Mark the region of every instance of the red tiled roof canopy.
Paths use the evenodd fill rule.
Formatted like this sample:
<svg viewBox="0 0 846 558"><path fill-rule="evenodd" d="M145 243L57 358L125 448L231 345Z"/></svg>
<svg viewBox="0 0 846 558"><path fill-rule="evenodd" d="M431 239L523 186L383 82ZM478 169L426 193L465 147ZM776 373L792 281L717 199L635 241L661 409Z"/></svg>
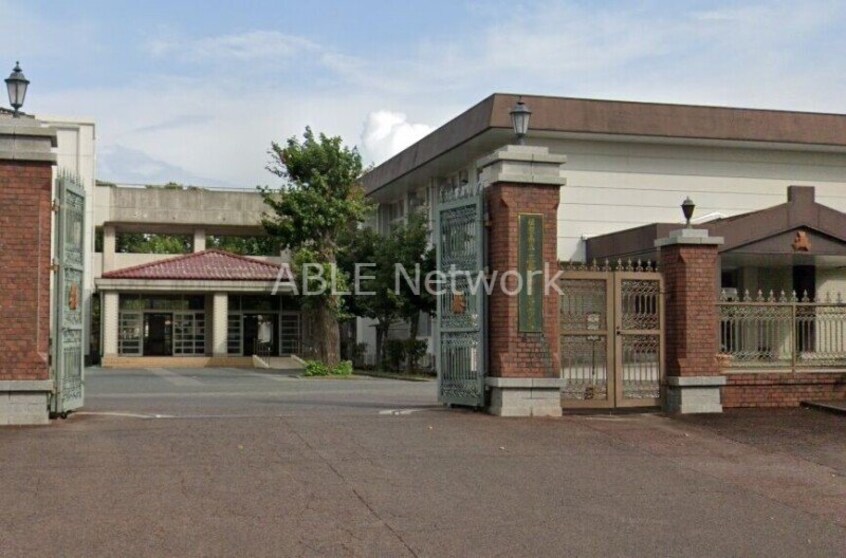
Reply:
<svg viewBox="0 0 846 558"><path fill-rule="evenodd" d="M283 266L277 264L261 261L219 250L207 250L173 258L104 273L101 277L109 279L171 280L275 281ZM292 278L286 269L281 276L288 281Z"/></svg>

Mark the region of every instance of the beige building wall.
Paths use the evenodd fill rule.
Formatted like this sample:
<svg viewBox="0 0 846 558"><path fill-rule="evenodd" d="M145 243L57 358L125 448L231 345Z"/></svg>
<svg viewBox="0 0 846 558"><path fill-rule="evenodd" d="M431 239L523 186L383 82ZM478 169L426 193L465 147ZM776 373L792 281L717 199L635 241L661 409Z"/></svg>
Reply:
<svg viewBox="0 0 846 558"><path fill-rule="evenodd" d="M584 238L656 222L684 222L679 205L689 195L697 203L695 218L730 216L784 203L787 185L815 185L817 202L846 212L846 154L737 147L731 148L697 145L663 145L643 142L637 143L560 140L543 142L552 152L567 155L568 161L564 168L567 184L562 188L558 228L558 256L564 260L584 258Z"/></svg>
<svg viewBox="0 0 846 558"><path fill-rule="evenodd" d="M846 211L846 153L778 148L773 145L742 145L717 147L713 144L661 143L653 139L636 138L628 141L617 137L612 140L530 138L529 144L548 146L551 153L566 155L568 160L563 169L568 184L562 188L558 217L558 257L562 260L583 260L585 256L585 238L657 222L684 223L679 205L689 195L696 203L695 221L735 215L784 203L786 188L791 185L816 186L816 201L840 211ZM463 173L471 182L477 180L475 161L466 161L463 166L443 171L441 176L429 177L415 187L420 188ZM402 199L403 193L398 191L392 198ZM385 194L380 194L380 202L387 202Z"/></svg>
<svg viewBox="0 0 846 558"><path fill-rule="evenodd" d="M92 226L94 213L93 202L96 177L96 128L93 120L43 116L38 117L57 130L58 147L56 149L57 165L54 169L54 176L57 171L68 171L78 176L84 185L86 196L86 204L84 228L86 232L84 249L87 259L83 280L84 338L87 342L83 343L85 354L89 353L88 339L90 334L91 296L94 291L94 264L93 260L94 250L94 238ZM51 251L55 251L55 231L53 231L51 242ZM52 197L55 199L55 189Z"/></svg>

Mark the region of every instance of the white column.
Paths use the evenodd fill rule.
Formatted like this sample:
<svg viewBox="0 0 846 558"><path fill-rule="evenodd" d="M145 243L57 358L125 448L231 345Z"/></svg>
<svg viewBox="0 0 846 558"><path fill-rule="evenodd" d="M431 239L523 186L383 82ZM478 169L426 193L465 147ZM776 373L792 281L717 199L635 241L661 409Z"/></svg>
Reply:
<svg viewBox="0 0 846 558"><path fill-rule="evenodd" d="M193 252L200 252L206 250L206 233L205 229L194 229L193 248Z"/></svg>
<svg viewBox="0 0 846 558"><path fill-rule="evenodd" d="M213 356L226 356L227 352L227 330L228 308L228 293L214 293L213 298L212 326L213 330L212 341L212 350Z"/></svg>
<svg viewBox="0 0 846 558"><path fill-rule="evenodd" d="M103 339L103 356L110 356L118 354L118 332L119 326L118 322L119 310L119 294L116 292L104 292L102 298L102 317Z"/></svg>
<svg viewBox="0 0 846 558"><path fill-rule="evenodd" d="M114 226L110 225L103 226L103 252L102 256L103 266L102 270L104 273L115 269L116 236L116 232Z"/></svg>

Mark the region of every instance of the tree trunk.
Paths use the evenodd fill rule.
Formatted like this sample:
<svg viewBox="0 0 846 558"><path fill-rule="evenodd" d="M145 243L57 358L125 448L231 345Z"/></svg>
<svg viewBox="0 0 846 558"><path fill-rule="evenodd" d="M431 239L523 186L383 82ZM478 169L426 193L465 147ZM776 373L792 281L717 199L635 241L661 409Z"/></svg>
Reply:
<svg viewBox="0 0 846 558"><path fill-rule="evenodd" d="M385 370L385 362L384 350L385 340L387 336L387 327L380 322L377 322L375 329L375 334L376 338L375 343L375 366L377 370Z"/></svg>
<svg viewBox="0 0 846 558"><path fill-rule="evenodd" d="M336 315L327 304L320 304L314 311L313 324L314 322L313 338L315 349L315 356L317 360L331 367L337 366L340 362L340 330L338 321Z"/></svg>
<svg viewBox="0 0 846 558"><path fill-rule="evenodd" d="M414 352L412 348L418 337L419 329L420 313L417 313L415 318L411 318L409 321L409 335L407 363L407 371L410 375L416 371L416 365Z"/></svg>

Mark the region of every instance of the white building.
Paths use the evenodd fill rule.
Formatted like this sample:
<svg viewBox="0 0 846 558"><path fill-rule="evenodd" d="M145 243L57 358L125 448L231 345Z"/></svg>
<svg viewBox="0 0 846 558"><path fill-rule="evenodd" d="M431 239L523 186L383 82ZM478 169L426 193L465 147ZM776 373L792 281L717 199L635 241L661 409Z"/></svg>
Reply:
<svg viewBox="0 0 846 558"><path fill-rule="evenodd" d="M638 235L619 232L655 224L673 224L672 229L684 221L679 206L688 195L696 201L695 223L724 227L729 223L720 219L784 204L788 186L814 186L809 202L846 213L846 115L529 96L521 96L532 113L526 145L547 147L550 153L567 156L558 212L557 258L562 261L583 261L587 258L654 258L655 230L640 230L641 242L634 248L622 240ZM379 204L379 227L384 228L420 206L432 216L437 190L445 184L479 181L477 162L485 155L515 141L510 112L520 96L495 93L369 172L364 178L366 193ZM746 230L723 256L723 286L752 290L846 290L842 269L846 262L845 230L821 230L807 218L784 231L760 231L765 238ZM789 242L778 244L774 237L786 234L790 239L803 229L833 242L812 242L819 250L796 252ZM372 329L363 320L358 329L359 341L374 345ZM743 248L756 244L754 257Z"/></svg>
<svg viewBox="0 0 846 558"><path fill-rule="evenodd" d="M52 116L39 116L39 120L57 130L58 145L56 149L57 163L56 172L63 171L69 172L76 176L84 186L87 200L85 219L85 230L90 232L85 237L85 252L89 256L83 280L83 304L85 319L84 339L90 339L92 333L90 329L92 306L92 296L95 290L94 279L94 264L93 203L96 178L96 125L92 119L67 118ZM86 361L91 363L90 343L84 343ZM55 241L51 244L55 247Z"/></svg>

